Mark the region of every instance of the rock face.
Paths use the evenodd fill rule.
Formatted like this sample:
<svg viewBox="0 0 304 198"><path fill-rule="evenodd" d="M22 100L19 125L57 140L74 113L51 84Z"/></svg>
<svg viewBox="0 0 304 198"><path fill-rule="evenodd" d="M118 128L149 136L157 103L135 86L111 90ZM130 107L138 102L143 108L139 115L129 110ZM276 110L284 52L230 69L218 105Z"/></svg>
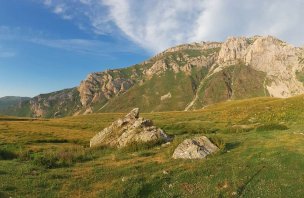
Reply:
<svg viewBox="0 0 304 198"><path fill-rule="evenodd" d="M177 159L179 158L184 159L201 159L206 157L206 156L216 152L219 150L217 146L212 143L211 142L207 137L203 136L199 137L198 137L191 139L187 139L185 140L180 144L178 146L175 150L172 156L172 158Z"/></svg>
<svg viewBox="0 0 304 198"><path fill-rule="evenodd" d="M76 88L72 88L46 94L41 94L31 99L30 98L29 104L31 112L30 116L34 117L62 117L73 114L81 109L81 105L79 99L79 93Z"/></svg>
<svg viewBox="0 0 304 198"><path fill-rule="evenodd" d="M169 141L169 137L160 129L154 126L151 120L149 120L139 117L139 109L135 108L128 114L125 117L114 122L108 127L104 129L96 135L90 140L90 147L102 146L102 145L120 148L128 145L132 143L145 143L153 141L165 141L165 142Z"/></svg>
<svg viewBox="0 0 304 198"><path fill-rule="evenodd" d="M256 36L251 38L239 37L232 37L222 44L222 45L217 62L220 66L215 69L215 72L221 71L225 68L235 64L242 63L258 71L265 72L268 84L265 84L265 88L269 93L270 96L283 98L293 96L299 94L304 93L304 87L302 82L297 79L296 73L303 70L303 62L300 61L303 53L303 49L294 47L272 36Z"/></svg>
<svg viewBox="0 0 304 198"><path fill-rule="evenodd" d="M119 71L120 70L111 70L113 71L108 70L108 71L89 74L85 80L81 82L80 86L78 88L80 95L82 105L85 107L89 106L91 103L95 103L98 101L106 101L110 99L114 96L124 92L130 88L134 83L132 79L128 79L123 77Z"/></svg>
<svg viewBox="0 0 304 198"><path fill-rule="evenodd" d="M169 49L141 63L125 68L108 70L90 74L77 87L48 94L43 94L33 98L20 107L16 108L16 112L28 112L23 116L48 117L58 117L93 113L98 112L125 112L135 105L145 112L162 111L178 111L199 109L214 103L245 98L270 96L284 98L304 93L304 48L295 47L272 36L255 36L253 37L230 37L224 42L203 42L180 45Z"/></svg>

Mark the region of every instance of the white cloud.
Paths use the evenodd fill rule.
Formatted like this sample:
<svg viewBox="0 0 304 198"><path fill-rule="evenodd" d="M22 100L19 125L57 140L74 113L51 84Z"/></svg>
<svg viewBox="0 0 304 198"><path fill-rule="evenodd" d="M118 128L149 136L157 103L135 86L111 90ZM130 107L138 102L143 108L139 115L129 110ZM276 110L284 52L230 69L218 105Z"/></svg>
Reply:
<svg viewBox="0 0 304 198"><path fill-rule="evenodd" d="M15 53L10 51L0 51L0 58L11 58L15 56Z"/></svg>
<svg viewBox="0 0 304 198"><path fill-rule="evenodd" d="M43 3L48 6L52 4L52 0L44 0L44 2Z"/></svg>
<svg viewBox="0 0 304 198"><path fill-rule="evenodd" d="M304 42L304 27L302 24L304 5L304 1L300 0L293 0L289 1L281 0L181 0L172 0L168 1L160 0L72 0L73 3L67 4L68 0L62 0L58 3L51 1L52 9L66 1L64 14L70 14L76 21L82 20L86 18L91 30L97 34L114 34L118 32L122 35L148 50L154 52L158 52L172 46L182 43L197 41L210 40L221 41L230 36L236 36L240 35L249 36L258 34L265 35L270 34L297 45L302 45Z"/></svg>
<svg viewBox="0 0 304 198"><path fill-rule="evenodd" d="M137 46L131 43L131 44L124 41L114 41L108 42L95 39L68 38L55 38L43 32L37 31L30 29L25 29L17 27L13 28L5 26L0 26L0 43L12 41L26 42L40 45L52 48L55 48L67 51L74 52L81 54L88 54L92 55L105 56L109 57L113 53L139 53L139 50ZM0 45L0 58L6 58L15 56L15 53L7 49Z"/></svg>
<svg viewBox="0 0 304 198"><path fill-rule="evenodd" d="M57 5L56 7L55 5L54 12L54 13L58 14L62 14L65 13L65 9L64 5Z"/></svg>
<svg viewBox="0 0 304 198"><path fill-rule="evenodd" d="M15 56L16 55L15 52L11 51L13 50L8 49L4 48L6 47L0 46L0 58L11 58Z"/></svg>
<svg viewBox="0 0 304 198"><path fill-rule="evenodd" d="M103 42L98 40L76 39L52 39L38 38L40 39L34 38L36 39L31 39L27 40L29 41L36 44L43 45L49 47L56 48L68 51L76 52L78 53L95 55L102 56L110 56L111 53L116 52L130 52L135 53L136 51L135 47L126 45L127 46L119 46L118 44L112 43Z"/></svg>

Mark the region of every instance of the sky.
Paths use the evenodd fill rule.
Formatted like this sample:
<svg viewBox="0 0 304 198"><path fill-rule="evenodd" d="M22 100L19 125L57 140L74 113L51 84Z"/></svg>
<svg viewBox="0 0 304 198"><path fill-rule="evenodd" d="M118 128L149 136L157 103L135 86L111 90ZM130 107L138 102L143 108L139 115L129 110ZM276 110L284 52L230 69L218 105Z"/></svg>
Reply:
<svg viewBox="0 0 304 198"><path fill-rule="evenodd" d="M89 73L128 66L141 62L158 53L170 47L184 43L204 41L224 41L227 37L234 36L273 35L296 46L304 46L304 26L302 26L304 5L304 0L172 0L20 0L0 0L0 97L7 96L34 96L39 94L77 86Z"/></svg>

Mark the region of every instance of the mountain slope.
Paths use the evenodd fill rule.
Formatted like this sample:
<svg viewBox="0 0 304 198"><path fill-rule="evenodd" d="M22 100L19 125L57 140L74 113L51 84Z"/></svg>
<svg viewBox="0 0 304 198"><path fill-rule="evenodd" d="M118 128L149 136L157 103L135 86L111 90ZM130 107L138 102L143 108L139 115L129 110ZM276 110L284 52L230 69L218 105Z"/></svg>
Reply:
<svg viewBox="0 0 304 198"><path fill-rule="evenodd" d="M8 96L0 98L0 114L10 115L14 115L23 116L21 115L23 111L25 112L29 112L29 110L25 108L26 109L22 108L28 106L23 104L27 103L30 99L31 98L25 97Z"/></svg>
<svg viewBox="0 0 304 198"><path fill-rule="evenodd" d="M304 73L304 49L292 46L271 36L256 36L251 38L239 37L230 37L224 43L214 42L206 42L187 44L171 48L142 63L130 67L89 74L87 78L81 82L78 87L35 97L26 104L30 110L29 114L36 117L60 117L68 115L88 114L94 112L125 112L135 107L140 107L143 112L199 109L208 105L222 101L264 96L279 97L284 98L304 93L303 79Z"/></svg>

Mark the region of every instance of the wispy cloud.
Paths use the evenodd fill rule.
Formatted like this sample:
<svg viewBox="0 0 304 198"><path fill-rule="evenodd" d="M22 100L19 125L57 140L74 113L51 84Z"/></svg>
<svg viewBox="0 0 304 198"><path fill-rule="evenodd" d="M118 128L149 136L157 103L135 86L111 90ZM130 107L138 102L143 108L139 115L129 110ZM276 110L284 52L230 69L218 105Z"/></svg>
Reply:
<svg viewBox="0 0 304 198"><path fill-rule="evenodd" d="M15 52L9 51L2 51L0 48L0 58L11 58L15 56Z"/></svg>
<svg viewBox="0 0 304 198"><path fill-rule="evenodd" d="M99 40L74 39L45 39L39 38L41 39L29 39L30 42L41 45L64 50L69 51L85 54L88 54L102 56L108 56L112 53L119 52L136 52L136 51L135 47L129 46L128 45L123 47L118 44L99 41Z"/></svg>
<svg viewBox="0 0 304 198"><path fill-rule="evenodd" d="M287 1L269 0L194 0L172 0L168 1L160 0L145 0L141 1L135 0L65 0L58 1L54 0L46 0L49 7L53 9L60 4L65 6L65 12L59 13L61 16L68 15L76 22L87 28L91 28L92 32L99 34L119 34L131 40L146 49L153 52L158 52L164 49L177 44L195 41L208 40L224 40L226 37L236 35L243 35L247 36L259 34L270 34L279 37L296 45L300 45L304 43L304 27L302 23L304 4L302 0Z"/></svg>
<svg viewBox="0 0 304 198"><path fill-rule="evenodd" d="M10 58L15 57L16 53L15 51L14 53L14 51L3 46L0 46L0 58Z"/></svg>
<svg viewBox="0 0 304 198"><path fill-rule="evenodd" d="M37 31L30 29L12 28L5 26L0 26L0 41L16 41L16 40L44 46L52 48L55 48L67 51L74 52L81 54L86 54L100 56L109 56L113 53L139 53L138 48L133 44L125 44L122 40L118 43L113 41L109 42L106 42L99 39L88 39L74 38L66 39L55 38L50 36L43 32ZM10 57L16 54L10 51L5 51L0 47L0 57Z"/></svg>

